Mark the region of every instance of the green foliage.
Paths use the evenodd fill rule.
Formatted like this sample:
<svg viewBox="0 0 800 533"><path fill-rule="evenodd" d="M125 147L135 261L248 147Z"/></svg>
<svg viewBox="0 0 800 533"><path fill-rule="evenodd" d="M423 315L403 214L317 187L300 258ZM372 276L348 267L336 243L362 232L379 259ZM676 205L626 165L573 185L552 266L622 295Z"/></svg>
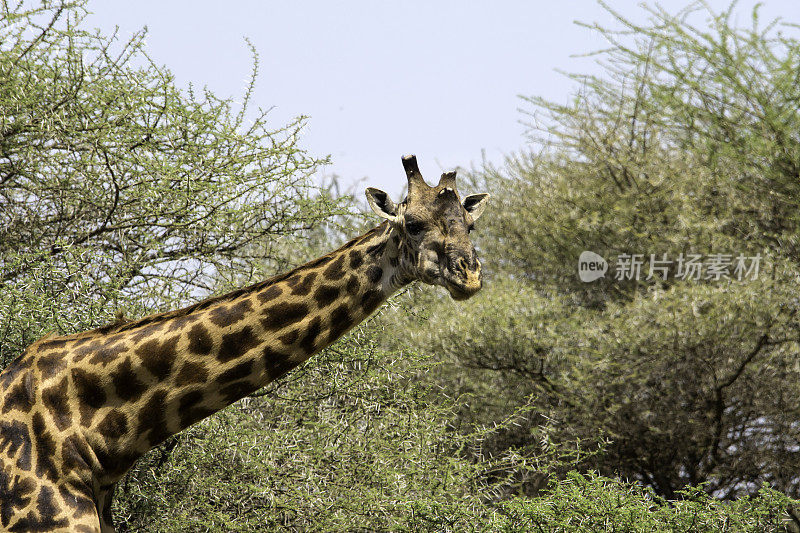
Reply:
<svg viewBox="0 0 800 533"><path fill-rule="evenodd" d="M484 424L501 417L534 394L536 410L522 428L496 441L497 451L512 447L539 450L543 427L555 447L606 439L605 452L585 458L584 467L642 482L666 498L675 499L684 486L701 484L716 497L733 498L752 493L763 483L798 497L800 383L797 279L800 274L797 176L800 169L800 86L795 82L800 63L800 42L774 23L762 28L754 11L752 29L732 26L733 8L718 16L702 8L673 14L649 7L651 22L639 26L616 14L621 30L594 28L610 41L610 48L598 54L607 71L601 76L574 76L582 88L567 105L528 97L532 150L508 158L503 168L488 166L473 173L473 184L494 194L491 212L479 221L476 237L489 274L485 290L469 302L470 313L456 315L432 311L431 327L416 334L416 344L459 363L441 376L451 393L476 392L470 415L475 423ZM689 279L678 277L676 259L691 253L761 256L759 276ZM587 249L607 258L611 268L603 279L584 284L577 275L578 256ZM615 260L622 254L644 254L640 279L616 279ZM667 279L647 278L650 254L672 260Z"/></svg>
<svg viewBox="0 0 800 533"><path fill-rule="evenodd" d="M465 447L474 447L481 438L457 433L452 425L455 400L439 398L433 385L420 377L436 363L416 353L376 352L375 338L381 333L372 323L362 327L284 379L267 387L258 397L249 398L181 434L169 454L152 453L119 484L116 516L120 531L149 529L155 517L161 531L242 531L286 529L303 531L431 529L457 531L467 529L477 520L487 520L492 510L482 505L482 495L494 490L485 473L515 459L511 454L501 459L475 462L464 453ZM518 460L517 468L534 468Z"/></svg>
<svg viewBox="0 0 800 533"><path fill-rule="evenodd" d="M785 524L782 515L791 501L779 492L763 487L755 497L741 499L732 503L724 503L714 499L700 488L690 488L680 493L681 500L669 503L641 486L601 477L594 474L583 475L573 472L566 479L553 485L552 492L545 497L529 499L514 499L500 504L501 516L494 531L536 531L559 532L608 531L633 532L714 532L721 531L758 532L778 530Z"/></svg>
<svg viewBox="0 0 800 533"><path fill-rule="evenodd" d="M383 333L374 320L327 350L317 359L265 390L263 395L245 400L195 426L140 461L118 487L114 518L120 531L462 531L768 531L781 524L789 499L774 491L763 488L756 497L723 504L699 489L687 489L679 501L666 501L640 485L574 472L559 481L542 472L559 464L542 453L536 461L516 450L492 456L491 440L518 424L522 412L494 427L469 432L457 431L458 411L466 405L468 398L442 398L440 388L425 378L440 364L415 352L389 352L378 349L376 341ZM544 488L538 497L511 497L498 501L521 471L537 478Z"/></svg>
<svg viewBox="0 0 800 533"><path fill-rule="evenodd" d="M267 112L249 112L257 65L240 107L209 92L179 91L169 70L151 63L143 47L143 31L125 42L83 28L84 1L31 8L3 4L0 22L0 249L0 321L3 325L0 360L7 362L45 331L72 332L107 322L118 308L134 315L160 308L175 306L213 290L219 276L246 278L272 271L287 256L277 243L315 226L337 209L328 196L320 194L309 177L322 161L309 157L295 142L306 121L303 116L276 130L267 125Z"/></svg>

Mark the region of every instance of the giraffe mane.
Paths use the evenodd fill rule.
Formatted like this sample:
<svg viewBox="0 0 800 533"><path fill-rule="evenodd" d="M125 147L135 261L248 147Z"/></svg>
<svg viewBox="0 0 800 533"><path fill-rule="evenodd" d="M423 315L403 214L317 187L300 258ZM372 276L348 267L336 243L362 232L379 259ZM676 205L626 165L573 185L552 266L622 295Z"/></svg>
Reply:
<svg viewBox="0 0 800 533"><path fill-rule="evenodd" d="M143 326L187 315L212 306L216 304L234 300L244 294L261 289L288 278L306 265L302 265L285 273L279 274L260 282L219 295L208 298L180 309L154 314L120 323L116 321L85 332L86 335L97 334L105 334L128 331ZM84 334L73 334L78 337Z"/></svg>

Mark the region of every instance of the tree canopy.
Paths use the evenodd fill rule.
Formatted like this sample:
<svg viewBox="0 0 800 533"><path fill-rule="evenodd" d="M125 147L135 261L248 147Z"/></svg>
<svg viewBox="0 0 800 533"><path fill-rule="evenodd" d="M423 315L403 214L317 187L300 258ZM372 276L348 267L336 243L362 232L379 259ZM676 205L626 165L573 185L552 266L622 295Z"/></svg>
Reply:
<svg viewBox="0 0 800 533"><path fill-rule="evenodd" d="M495 394L471 414L483 424L533 395L537 416L497 446L538 449L543 427L556 444L607 440L604 452L587 458L586 464L604 473L642 482L670 499L686 486L701 484L713 495L729 499L754 492L764 481L794 497L800 495L798 432L800 382L797 283L798 278L800 135L800 44L793 31L778 21L762 24L755 9L750 28L733 25L734 6L718 15L702 6L673 14L660 8L649 8L650 22L637 25L616 12L617 29L591 26L606 38L610 46L597 54L605 72L596 76L573 75L580 88L567 104L534 97L524 97L530 128L530 148L509 157L505 166L476 169L472 179L495 195L492 214L479 224L477 239L493 275L468 314L450 319L418 336L421 347L447 354L474 374L456 390ZM578 277L579 256L589 250L609 261L605 276L588 284ZM639 277L624 267L637 254L642 263ZM694 257L701 270L687 276L688 261ZM735 270L740 256L746 268Z"/></svg>
<svg viewBox="0 0 800 533"><path fill-rule="evenodd" d="M267 111L250 111L258 64L254 54L254 72L240 105L206 91L180 90L169 70L150 61L143 46L144 31L123 42L83 28L85 1L33 7L3 5L0 29L3 44L0 54L0 324L0 361L6 363L45 331L73 332L111 319L118 308L132 314L178 304L216 289L217 280L234 272L245 278L284 265L287 259L279 244L316 225L337 209L309 178L324 159L310 157L296 142L306 120L303 116L283 125L271 125Z"/></svg>

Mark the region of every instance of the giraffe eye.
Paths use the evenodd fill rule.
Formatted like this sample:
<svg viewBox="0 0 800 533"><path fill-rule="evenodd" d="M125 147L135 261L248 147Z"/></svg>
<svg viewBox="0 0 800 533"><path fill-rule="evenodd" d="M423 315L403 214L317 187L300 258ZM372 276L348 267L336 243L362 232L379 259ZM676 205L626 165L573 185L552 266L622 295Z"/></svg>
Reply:
<svg viewBox="0 0 800 533"><path fill-rule="evenodd" d="M410 235L417 235L421 233L424 229L424 223L417 221L408 221L406 224L406 229Z"/></svg>
<svg viewBox="0 0 800 533"><path fill-rule="evenodd" d="M471 223L468 227L468 233L471 233L474 229L474 225L472 224Z"/></svg>

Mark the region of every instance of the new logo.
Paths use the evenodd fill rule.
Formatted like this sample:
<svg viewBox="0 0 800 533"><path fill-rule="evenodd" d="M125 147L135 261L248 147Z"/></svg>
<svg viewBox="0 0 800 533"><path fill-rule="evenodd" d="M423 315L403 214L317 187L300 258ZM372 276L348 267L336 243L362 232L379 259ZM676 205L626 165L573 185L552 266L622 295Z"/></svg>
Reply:
<svg viewBox="0 0 800 533"><path fill-rule="evenodd" d="M578 272L580 279L584 282L591 282L603 277L608 269L608 262L600 255L590 251L584 251L579 255L578 266Z"/></svg>

